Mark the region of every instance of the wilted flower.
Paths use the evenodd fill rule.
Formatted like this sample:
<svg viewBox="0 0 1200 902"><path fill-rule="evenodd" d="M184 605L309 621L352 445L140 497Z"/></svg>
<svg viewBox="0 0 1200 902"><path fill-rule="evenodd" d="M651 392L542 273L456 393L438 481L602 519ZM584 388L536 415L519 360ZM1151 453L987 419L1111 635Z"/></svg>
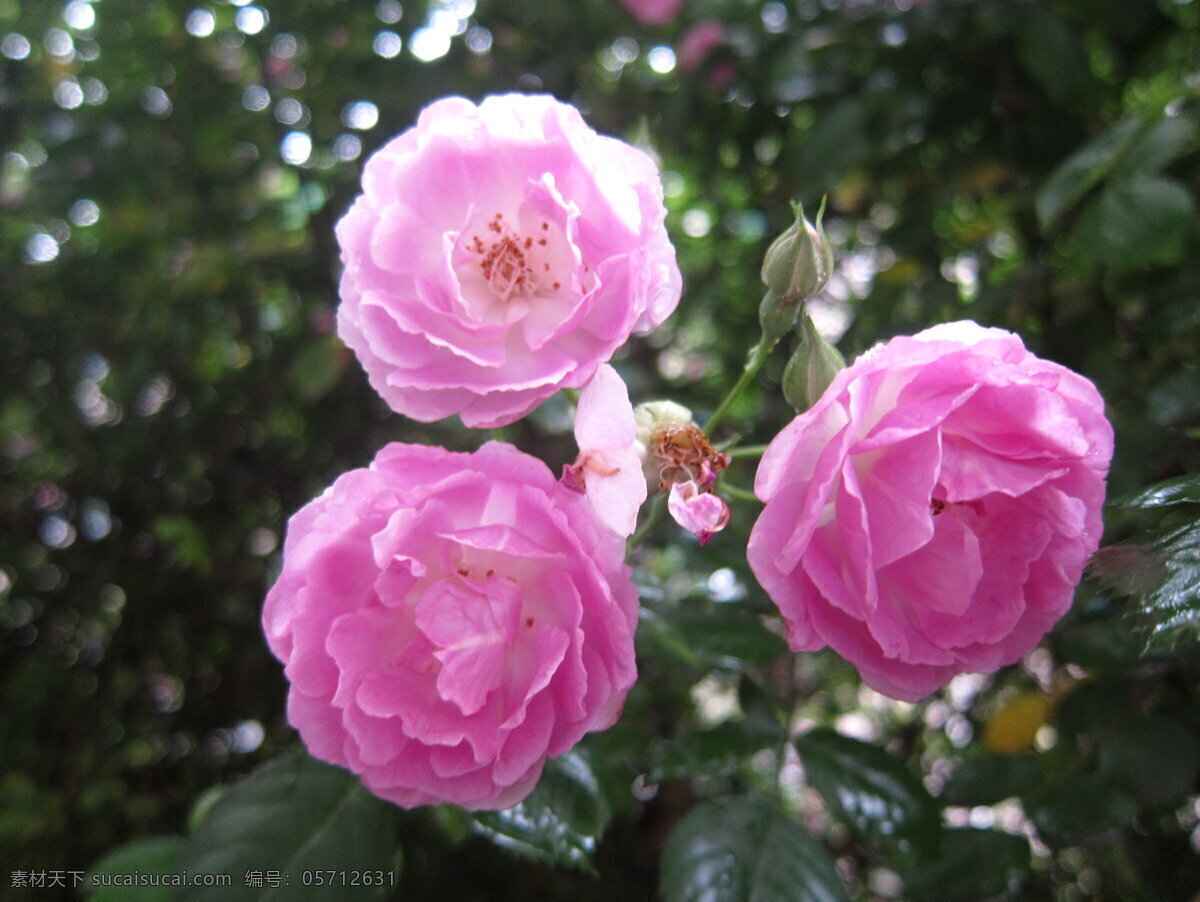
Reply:
<svg viewBox="0 0 1200 902"><path fill-rule="evenodd" d="M713 492L719 473L730 464L730 456L715 450L704 433L693 421L690 411L674 402L660 401L639 405L635 412L638 425L638 440L645 448L645 466L648 476L660 491L669 491L668 512L684 528L699 535L702 543L707 542L712 534L724 528L729 518L728 505Z"/></svg>

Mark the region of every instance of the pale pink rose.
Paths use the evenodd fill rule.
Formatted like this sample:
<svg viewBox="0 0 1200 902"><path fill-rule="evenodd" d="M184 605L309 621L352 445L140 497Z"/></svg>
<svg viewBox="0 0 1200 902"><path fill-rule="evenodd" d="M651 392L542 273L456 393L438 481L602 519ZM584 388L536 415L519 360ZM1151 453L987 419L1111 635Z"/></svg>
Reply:
<svg viewBox="0 0 1200 902"><path fill-rule="evenodd" d="M683 0L621 0L622 4L633 17L642 24L651 25L664 24L672 20L682 8Z"/></svg>
<svg viewBox="0 0 1200 902"><path fill-rule="evenodd" d="M635 531L637 513L647 496L647 485L637 438L637 425L626 387L617 372L609 364L602 364L580 395L575 418L574 433L580 452L576 463L564 469L564 482L568 488L583 492L602 521L624 538Z"/></svg>
<svg viewBox="0 0 1200 902"><path fill-rule="evenodd" d="M672 485L668 497L668 511L674 520L685 529L698 535L701 545L706 544L711 538L713 534L725 528L729 521L730 511L725 501L711 492L705 492L692 480L684 482L678 482Z"/></svg>
<svg viewBox="0 0 1200 902"><path fill-rule="evenodd" d="M340 286L339 335L356 352L373 386L394 410L428 423L457 413L467 426L490 427L514 422L562 387L582 387L632 332L650 331L672 312L680 298L681 278L664 224L665 211L659 172L646 153L589 129L577 110L550 97L511 94L489 97L477 106L462 98L444 98L423 110L416 125L383 147L364 165L363 192L336 228L345 267Z"/></svg>
<svg viewBox="0 0 1200 902"><path fill-rule="evenodd" d="M470 454L396 443L383 448L369 468L350 471L292 517L287 529L282 573L268 594L262 619L267 640L289 678L288 718L315 757L350 769L374 793L403 807L448 802L473 810L511 808L534 788L547 757L560 756L587 733L613 724L636 677L633 642L638 606L621 538L601 524L582 497L561 487L544 464L508 445L493 442Z"/></svg>
<svg viewBox="0 0 1200 902"><path fill-rule="evenodd" d="M1091 381L1028 352L1015 334L959 321L876 346L839 374L815 406L792 421L771 443L758 470L755 492L766 504L749 540L748 557L755 574L786 619L790 646L799 652L829 646L856 665L867 684L892 697L914 701L935 690L959 672L988 672L1021 659L1070 607L1076 586L1102 535L1101 509L1114 437L1100 396Z"/></svg>

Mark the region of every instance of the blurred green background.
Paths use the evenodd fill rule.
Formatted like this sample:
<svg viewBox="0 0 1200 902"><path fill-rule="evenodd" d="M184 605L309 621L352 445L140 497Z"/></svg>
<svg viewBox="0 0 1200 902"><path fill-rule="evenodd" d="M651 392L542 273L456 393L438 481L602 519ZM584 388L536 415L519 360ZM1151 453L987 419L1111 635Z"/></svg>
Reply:
<svg viewBox="0 0 1200 902"><path fill-rule="evenodd" d="M262 642L258 619L288 515L348 468L364 465L390 439L472 448L483 439L449 422L425 427L388 412L334 334L338 265L332 227L355 195L362 160L439 96L541 90L578 105L595 128L658 153L686 291L676 316L616 360L636 401L668 396L706 414L732 382L757 335L758 267L769 239L790 222L789 200L829 203L825 222L839 265L813 316L849 358L879 340L962 317L1019 331L1033 350L1091 376L1108 400L1118 437L1111 496L1196 471L1200 448L1200 262L1195 193L1200 181L1200 4L1189 0L688 0L671 23L642 26L615 0L310 0L188 3L163 0L0 0L0 897L15 870L84 870L130 840L185 833L195 800L296 743L283 715L284 678ZM1200 721L1195 568L1172 569L1170 553L1195 561L1196 532L1121 547L1135 557L1153 546L1181 582L1164 596L1160 568L1131 586L1119 560L1032 659L993 678L964 678L920 706L895 705L859 688L853 670L830 655L782 657L759 623L772 609L746 569L743 550L756 507L737 502L732 526L703 550L666 528L636 561L648 618L639 633L642 679L619 726L589 742L612 817L595 853L598 877L514 857L452 811L421 811L399 818L402 899L653 899L665 840L695 800L796 771L754 719L826 724L875 743L922 777L945 823L1022 841L949 852L921 878L893 851L833 819L801 783L789 798L835 859L852 898L1192 899L1200 882ZM765 443L792 415L777 388L788 348L773 358L726 424ZM556 468L574 455L567 403L557 398L507 434ZM1106 541L1139 538L1149 528L1194 523L1195 491L1176 503L1113 510ZM753 463L737 461L728 481L749 488ZM71 892L45 887L27 898L69 898ZM699 53L697 24L717 39Z"/></svg>

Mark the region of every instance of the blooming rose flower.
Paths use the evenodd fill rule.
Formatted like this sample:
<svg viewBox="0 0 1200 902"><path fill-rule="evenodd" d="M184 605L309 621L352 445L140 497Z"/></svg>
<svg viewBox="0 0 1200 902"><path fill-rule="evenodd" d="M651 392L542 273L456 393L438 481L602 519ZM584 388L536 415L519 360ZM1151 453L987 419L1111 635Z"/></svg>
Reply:
<svg viewBox="0 0 1200 902"><path fill-rule="evenodd" d="M544 464L506 444L489 443L473 454L396 443L383 448L369 468L350 471L292 517L288 527L282 573L268 594L262 619L269 644L289 678L288 716L314 756L355 771L373 793L403 806L448 802L472 809L498 809L513 806L530 793L547 758L561 755L587 733L613 724L636 677L633 640L638 605L621 538L600 523L582 497L560 486Z"/></svg>
<svg viewBox="0 0 1200 902"><path fill-rule="evenodd" d="M510 95L488 97L478 107L463 98L442 99L422 111L416 126L388 143L365 164L362 194L336 228L345 267L340 287L339 334L358 356L372 384L394 410L428 423L457 413L467 426L494 427L518 420L561 387L582 387L632 332L650 331L672 312L680 297L681 278L664 224L665 211L658 169L646 153L590 129L575 109L546 96Z"/></svg>
<svg viewBox="0 0 1200 902"><path fill-rule="evenodd" d="M642 468L641 446L637 440L637 425L626 387L614 368L604 363L580 394L573 430L580 450L578 461L564 469L564 485L583 493L601 519L621 536L626 537L634 533L638 510L647 497L647 483Z"/></svg>
<svg viewBox="0 0 1200 902"><path fill-rule="evenodd" d="M664 24L672 20L679 12L683 4L683 0L620 0L626 9L635 19L643 24L650 25Z"/></svg>
<svg viewBox="0 0 1200 902"><path fill-rule="evenodd" d="M677 55L679 72L686 73L697 68L709 55L715 49L727 41L729 32L721 22L714 20L705 20L690 27L681 38Z"/></svg>
<svg viewBox="0 0 1200 902"><path fill-rule="evenodd" d="M799 652L829 646L856 665L867 684L896 699L918 700L961 672L990 671L1021 659L1068 609L1085 564L1102 536L1101 508L1114 436L1093 383L1057 364L1036 358L1014 334L958 321L871 349L837 376L815 406L800 415L769 444L756 477L756 493L766 504L749 540L748 557L757 578L784 614L791 647Z"/></svg>

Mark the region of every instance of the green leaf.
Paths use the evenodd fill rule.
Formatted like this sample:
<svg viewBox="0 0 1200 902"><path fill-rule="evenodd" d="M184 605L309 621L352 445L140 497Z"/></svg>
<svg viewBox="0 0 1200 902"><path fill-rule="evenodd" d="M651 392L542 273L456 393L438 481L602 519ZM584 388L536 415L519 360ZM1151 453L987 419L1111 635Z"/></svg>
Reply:
<svg viewBox="0 0 1200 902"><path fill-rule="evenodd" d="M829 807L840 815L850 827L876 843L895 844L900 852L914 851L921 856L934 854L941 833L939 807L918 779L901 763L876 746L844 736L827 728L817 728L797 738L794 742L809 782L821 795Z"/></svg>
<svg viewBox="0 0 1200 902"><path fill-rule="evenodd" d="M1105 669L1124 666L1134 661L1139 655L1143 647L1135 632L1130 630L1127 621L1110 611L1098 616L1081 617L1059 628L1057 632L1056 647L1063 660L1087 668Z"/></svg>
<svg viewBox="0 0 1200 902"><path fill-rule="evenodd" d="M740 605L713 605L688 609L673 608L665 612L643 608L642 621L649 626L652 637L664 651L698 669L717 667L738 671L746 666L764 666L788 653L786 641L766 628L758 617Z"/></svg>
<svg viewBox="0 0 1200 902"><path fill-rule="evenodd" d="M346 364L346 351L340 341L333 336L324 336L308 342L293 358L288 372L300 398L305 401L316 401L328 393L344 372Z"/></svg>
<svg viewBox="0 0 1200 902"><path fill-rule="evenodd" d="M1188 232L1196 214L1195 202L1188 188L1179 182L1162 177L1146 175L1130 181L1112 181L1103 192L1099 201L1100 243L1093 251L1105 264L1115 268L1134 268L1151 264L1169 264L1177 262L1182 255Z"/></svg>
<svg viewBox="0 0 1200 902"><path fill-rule="evenodd" d="M1036 199L1036 209L1039 222L1043 230L1049 229L1109 173L1137 136L1141 123L1134 119L1126 119L1085 145L1065 160L1045 182Z"/></svg>
<svg viewBox="0 0 1200 902"><path fill-rule="evenodd" d="M177 864L185 838L178 836L157 836L135 841L119 847L105 856L90 869L87 882L89 902L168 902L174 891L174 886L97 886L93 889L93 875L109 875L125 877L138 873L149 875L163 875L179 873Z"/></svg>
<svg viewBox="0 0 1200 902"><path fill-rule="evenodd" d="M1130 497L1113 502L1119 506L1138 509L1152 509L1183 504L1200 504L1200 475L1189 474L1158 483Z"/></svg>
<svg viewBox="0 0 1200 902"><path fill-rule="evenodd" d="M678 825L665 846L662 858L661 893L666 902L845 902L847 897L832 860L823 846L789 816L761 800L750 797L738 797L703 803L691 811Z"/></svg>
<svg viewBox="0 0 1200 902"><path fill-rule="evenodd" d="M584 755L577 749L547 762L542 776L536 788L523 802L506 811L482 812L473 815L473 829L502 847L534 859L554 864L566 864L594 873L592 858L597 840L608 824L611 813L596 776Z"/></svg>
<svg viewBox="0 0 1200 902"><path fill-rule="evenodd" d="M1054 846L1071 844L1088 835L1104 829L1121 826L1129 822L1137 813L1138 805L1127 791L1110 776L1094 773L1067 773L1061 781L1032 793L1023 800L1026 812L1034 822L1043 841Z"/></svg>
<svg viewBox="0 0 1200 902"><path fill-rule="evenodd" d="M1090 85L1092 80L1086 51L1078 33L1067 22L1042 7L1032 7L1024 19L1024 27L1019 37L1018 52L1023 67L1042 88L1055 104L1063 104L1083 93Z"/></svg>
<svg viewBox="0 0 1200 902"><path fill-rule="evenodd" d="M1195 122L1184 116L1173 116L1160 119L1141 132L1139 137L1131 144L1114 172L1114 177L1131 178L1141 175L1155 174L1176 160L1195 150L1200 140L1200 131Z"/></svg>
<svg viewBox="0 0 1200 902"><path fill-rule="evenodd" d="M222 794L184 846L179 865L191 875L229 875L233 885L222 887L187 886L177 897L180 902L217 902L248 900L279 902L294 900L356 900L391 895L395 880L393 865L397 854L396 808L370 794L354 775L295 752L271 761ZM341 885L342 875L369 874L380 878L376 885ZM335 874L333 881L313 886L312 874ZM269 878L278 874L278 886Z"/></svg>
<svg viewBox="0 0 1200 902"><path fill-rule="evenodd" d="M1200 770L1200 745L1194 732L1175 719L1162 715L1128 721L1113 734L1105 736L1099 752L1100 769L1113 774L1144 806L1161 807L1177 802L1191 789Z"/></svg>
<svg viewBox="0 0 1200 902"><path fill-rule="evenodd" d="M1013 898L1030 874L1030 847L1027 839L998 831L967 829L947 830L943 836L941 852L937 859L905 874L905 898L918 902L963 902L982 899Z"/></svg>
<svg viewBox="0 0 1200 902"><path fill-rule="evenodd" d="M963 806L993 805L1006 799L1023 794L1036 786L1040 778L1040 771L1033 755L1014 756L997 754L983 754L963 761L946 782L939 797L943 804Z"/></svg>
<svg viewBox="0 0 1200 902"><path fill-rule="evenodd" d="M804 136L793 167L805 186L815 193L825 190L839 181L842 175L867 159L873 146L868 136L868 124L871 118L867 105L858 98L844 100L825 112Z"/></svg>
<svg viewBox="0 0 1200 902"><path fill-rule="evenodd" d="M1182 645L1192 648L1200 641L1200 517L1194 517L1180 525L1163 531L1149 541L1123 543L1102 548L1091 562L1091 571L1101 584L1118 593L1132 596L1136 601L1146 635L1147 649L1167 649Z"/></svg>
<svg viewBox="0 0 1200 902"><path fill-rule="evenodd" d="M758 751L776 745L783 737L783 728L773 720L757 716L723 723L709 730L686 733L672 740L654 760L647 776L653 782L686 777L695 774L710 776L733 772Z"/></svg>

